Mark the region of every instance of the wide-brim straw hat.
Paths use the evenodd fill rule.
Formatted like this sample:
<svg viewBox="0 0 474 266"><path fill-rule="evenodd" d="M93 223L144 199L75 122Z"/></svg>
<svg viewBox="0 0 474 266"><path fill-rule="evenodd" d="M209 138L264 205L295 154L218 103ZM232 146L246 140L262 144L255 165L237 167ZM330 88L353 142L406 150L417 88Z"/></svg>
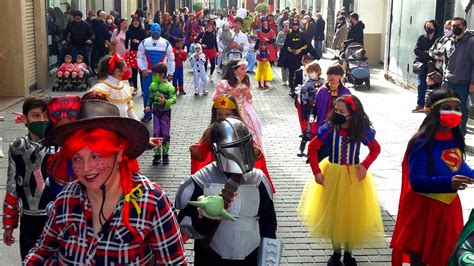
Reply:
<svg viewBox="0 0 474 266"><path fill-rule="evenodd" d="M147 128L139 121L129 118L121 117L118 108L111 103L100 100L86 100L81 103L81 107L78 116L77 120L60 126L54 129L45 139L45 145L62 146L69 136L73 133L81 129L90 129L99 128L115 132L127 140L129 144L124 153L130 159L135 159L141 155L146 150L148 146L150 136Z"/></svg>

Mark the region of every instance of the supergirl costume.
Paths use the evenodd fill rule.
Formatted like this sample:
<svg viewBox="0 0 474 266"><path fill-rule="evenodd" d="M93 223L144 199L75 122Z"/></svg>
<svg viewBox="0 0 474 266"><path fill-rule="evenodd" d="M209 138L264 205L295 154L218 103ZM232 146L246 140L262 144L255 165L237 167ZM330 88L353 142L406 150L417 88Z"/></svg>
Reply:
<svg viewBox="0 0 474 266"><path fill-rule="evenodd" d="M392 254L392 265L400 265L404 262L410 262L409 253L420 255L423 263L427 263L431 266L446 265L455 247L463 227L463 221L461 203L457 191L452 189L451 182L454 175L462 175L474 178L474 170L468 166L464 160L458 144L451 132L436 132L433 140L428 143L428 139L423 137L408 147L402 165L402 184L397 221L391 242Z"/></svg>
<svg viewBox="0 0 474 266"><path fill-rule="evenodd" d="M357 143L350 143L347 129L333 126L329 121L318 130L317 137L312 140L308 147L308 155L313 174L323 173L324 179L324 185L318 185L312 177L306 184L298 207L298 213L303 222L309 229L312 236L330 238L335 246L347 245L351 248L359 246L365 241L384 241L384 232L380 210L380 207L371 173L367 172L364 179L359 180L357 166L360 162L367 170L380 152L380 147L375 138L375 130L367 129L362 140ZM329 157L318 164L318 150L325 142L329 147ZM368 146L370 152L364 161L359 162L359 153L361 144Z"/></svg>

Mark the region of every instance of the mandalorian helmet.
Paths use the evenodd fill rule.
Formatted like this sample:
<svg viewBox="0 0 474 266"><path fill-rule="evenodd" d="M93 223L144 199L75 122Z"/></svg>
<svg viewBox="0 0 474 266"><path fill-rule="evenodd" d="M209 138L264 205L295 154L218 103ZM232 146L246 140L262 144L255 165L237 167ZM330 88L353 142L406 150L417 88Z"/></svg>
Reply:
<svg viewBox="0 0 474 266"><path fill-rule="evenodd" d="M252 135L241 120L235 117L229 117L213 124L211 132L212 146L215 156L217 164L221 171L228 173L243 174L253 170L256 158L256 157L253 147Z"/></svg>

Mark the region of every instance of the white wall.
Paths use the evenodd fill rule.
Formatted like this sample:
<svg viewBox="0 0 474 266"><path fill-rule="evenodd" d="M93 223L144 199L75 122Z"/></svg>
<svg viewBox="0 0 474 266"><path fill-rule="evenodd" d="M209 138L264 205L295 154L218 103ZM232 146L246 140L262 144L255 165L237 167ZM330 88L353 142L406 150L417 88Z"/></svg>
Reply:
<svg viewBox="0 0 474 266"><path fill-rule="evenodd" d="M364 22L365 26L364 33L381 33L385 30L385 25L383 22L383 18L386 13L384 7L385 3L389 0L358 0L355 6L355 10L359 15L359 19Z"/></svg>

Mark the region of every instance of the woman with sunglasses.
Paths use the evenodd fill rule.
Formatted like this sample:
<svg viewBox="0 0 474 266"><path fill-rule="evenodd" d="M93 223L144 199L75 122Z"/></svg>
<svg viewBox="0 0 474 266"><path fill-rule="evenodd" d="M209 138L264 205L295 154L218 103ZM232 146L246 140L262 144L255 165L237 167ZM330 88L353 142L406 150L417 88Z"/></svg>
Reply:
<svg viewBox="0 0 474 266"><path fill-rule="evenodd" d="M402 186L397 221L391 242L392 254L392 265L402 265L402 263L411 263L411 265L446 265L454 249L463 227L462 207L457 191L465 189L468 185L473 183L474 170L464 162L466 144L459 127L462 117L461 101L457 93L444 89L433 91L428 100L431 104L429 113L421 125L418 131L409 142L402 165Z"/></svg>

